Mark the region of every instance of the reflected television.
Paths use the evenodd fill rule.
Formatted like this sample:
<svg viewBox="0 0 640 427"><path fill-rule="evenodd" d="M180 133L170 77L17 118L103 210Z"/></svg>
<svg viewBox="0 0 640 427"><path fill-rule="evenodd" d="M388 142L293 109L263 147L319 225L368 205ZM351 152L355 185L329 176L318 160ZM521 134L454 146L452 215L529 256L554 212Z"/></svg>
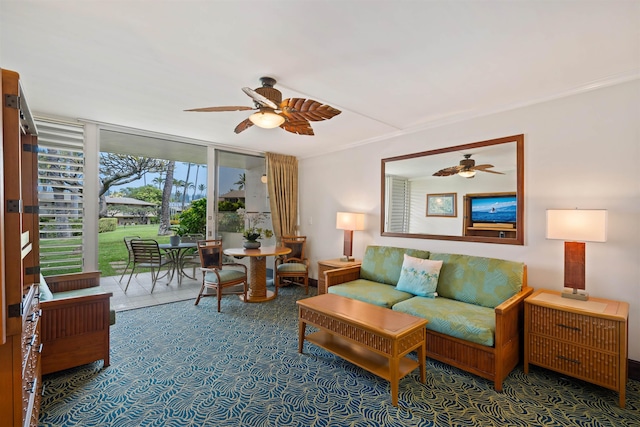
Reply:
<svg viewBox="0 0 640 427"><path fill-rule="evenodd" d="M516 224L517 214L517 200L515 195L506 195L502 196L476 197L471 198L471 221L474 223L501 223Z"/></svg>

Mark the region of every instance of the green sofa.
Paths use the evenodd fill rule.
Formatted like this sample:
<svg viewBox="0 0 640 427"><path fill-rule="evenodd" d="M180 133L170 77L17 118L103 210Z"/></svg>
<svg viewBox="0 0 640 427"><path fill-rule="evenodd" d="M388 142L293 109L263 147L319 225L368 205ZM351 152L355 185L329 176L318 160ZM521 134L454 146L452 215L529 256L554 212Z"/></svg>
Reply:
<svg viewBox="0 0 640 427"><path fill-rule="evenodd" d="M501 392L503 380L520 361L523 325L524 299L534 291L527 286L526 267L523 263L498 259L455 254L435 253L423 250L382 246L368 246L360 266L325 271L325 280L328 292L374 304L427 319L427 356L493 381L495 390ZM397 289L405 254L415 258L443 261L437 280L436 297L417 296L412 293Z"/></svg>

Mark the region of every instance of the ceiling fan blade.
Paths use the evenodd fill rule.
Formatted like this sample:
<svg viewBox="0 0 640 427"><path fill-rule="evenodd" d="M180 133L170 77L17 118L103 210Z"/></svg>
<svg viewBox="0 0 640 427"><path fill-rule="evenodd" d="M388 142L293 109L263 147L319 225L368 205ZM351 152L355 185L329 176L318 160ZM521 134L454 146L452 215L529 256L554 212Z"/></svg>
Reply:
<svg viewBox="0 0 640 427"><path fill-rule="evenodd" d="M489 168L493 168L495 166L488 164L482 164L484 165L479 165L472 168L474 170L491 173L496 174L505 174L497 171L489 170Z"/></svg>
<svg viewBox="0 0 640 427"><path fill-rule="evenodd" d="M297 134L302 135L308 135L313 136L314 132L310 124L307 120L293 120L287 119L280 127L286 131Z"/></svg>
<svg viewBox="0 0 640 427"><path fill-rule="evenodd" d="M253 124L248 118L238 124L234 130L235 133L238 134L254 125Z"/></svg>
<svg viewBox="0 0 640 427"><path fill-rule="evenodd" d="M341 113L341 111L330 106L311 99L295 98L289 98L282 101L280 105L280 109L285 116L290 119L295 120L318 121L327 120Z"/></svg>
<svg viewBox="0 0 640 427"><path fill-rule="evenodd" d="M456 174L461 170L461 166L455 166L443 169L442 169L433 174L433 176L450 176Z"/></svg>
<svg viewBox="0 0 640 427"><path fill-rule="evenodd" d="M198 108L185 110L183 111L190 112L216 112L233 111L254 110L254 108L245 106L217 106L219 107L214 107Z"/></svg>
<svg viewBox="0 0 640 427"><path fill-rule="evenodd" d="M247 87L243 87L242 90L256 102L260 105L274 109L278 109L278 105L264 96L252 89Z"/></svg>

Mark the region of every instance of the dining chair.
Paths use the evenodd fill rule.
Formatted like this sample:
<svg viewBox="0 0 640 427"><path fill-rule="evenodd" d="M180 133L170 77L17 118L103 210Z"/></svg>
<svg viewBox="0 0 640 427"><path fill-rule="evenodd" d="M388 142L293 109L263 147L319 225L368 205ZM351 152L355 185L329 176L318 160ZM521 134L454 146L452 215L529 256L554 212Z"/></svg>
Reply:
<svg viewBox="0 0 640 427"><path fill-rule="evenodd" d="M185 251L181 258L181 264L180 268L185 276L195 280L196 278L196 269L200 267L201 265L199 254L197 247L192 248ZM205 238L204 234L194 233L196 234L186 234L181 237L181 243L196 243L201 240L204 240ZM190 277L185 271L184 273L185 268L192 270L192 274Z"/></svg>
<svg viewBox="0 0 640 427"><path fill-rule="evenodd" d="M277 295L279 287L289 284L295 284L305 287L305 294L308 294L308 283L309 261L305 256L306 240L306 236L282 236L281 241L282 246L290 248L291 253L278 257L275 262L275 273L274 280L275 294Z"/></svg>
<svg viewBox="0 0 640 427"><path fill-rule="evenodd" d="M133 264L132 271L124 291L126 293L132 277L137 269L151 269L152 286L151 293L152 293L159 278L170 275L167 286L172 279L176 268L175 261L163 255L156 240L152 239L132 239L130 243L133 255ZM165 272L161 277L160 274L163 267L167 268Z"/></svg>
<svg viewBox="0 0 640 427"><path fill-rule="evenodd" d="M211 240L199 240L197 244L201 264L202 278L202 285L194 305L198 305L201 298L215 295L205 291L208 289L215 289L217 300L217 311L220 312L221 306L222 290L229 288L225 294L232 294L237 295L242 294L245 302L247 301L247 291L248 287L247 268L245 265L238 263L223 263L223 257L222 240L218 239ZM242 291L232 289L236 286L242 284Z"/></svg>
<svg viewBox="0 0 640 427"><path fill-rule="evenodd" d="M123 240L127 249L128 255L128 261L126 266L119 280L119 282L121 282L128 269L131 265L133 262L133 253L131 248L130 241L134 239L140 239L140 236L125 236Z"/></svg>

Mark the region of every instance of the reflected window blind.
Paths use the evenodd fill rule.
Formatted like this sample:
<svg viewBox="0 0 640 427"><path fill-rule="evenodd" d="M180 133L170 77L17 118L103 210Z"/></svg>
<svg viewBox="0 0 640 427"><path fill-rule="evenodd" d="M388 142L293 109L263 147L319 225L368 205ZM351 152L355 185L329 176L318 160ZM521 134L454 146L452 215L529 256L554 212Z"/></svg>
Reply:
<svg viewBox="0 0 640 427"><path fill-rule="evenodd" d="M408 232L409 228L409 183L407 179L390 176L386 176L386 180L387 192L388 196L386 222L386 232L394 232L401 233Z"/></svg>
<svg viewBox="0 0 640 427"><path fill-rule="evenodd" d="M39 131L38 144L38 187L40 230L40 267L43 275L62 274L82 271L84 246L83 227L84 139L83 126L36 119L37 127Z"/></svg>

